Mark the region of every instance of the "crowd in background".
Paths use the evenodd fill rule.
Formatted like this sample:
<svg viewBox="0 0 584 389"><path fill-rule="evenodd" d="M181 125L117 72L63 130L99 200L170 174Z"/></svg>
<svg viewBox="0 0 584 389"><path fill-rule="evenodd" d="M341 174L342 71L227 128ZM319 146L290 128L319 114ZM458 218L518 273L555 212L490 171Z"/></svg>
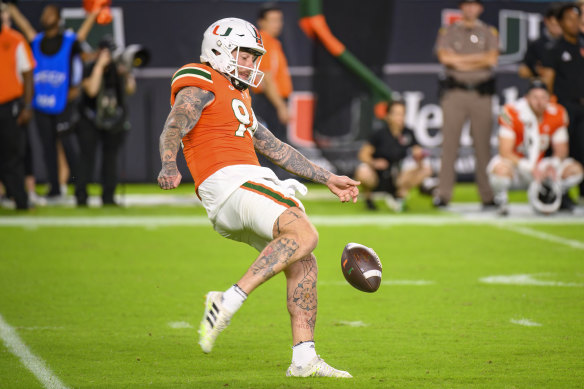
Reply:
<svg viewBox="0 0 584 389"><path fill-rule="evenodd" d="M97 146L102 146L101 171L102 205L115 205L115 192L118 179L118 156L129 126L125 98L135 92L136 84L130 68L113 57L116 48L111 37L105 36L95 50L88 50L85 41L101 10L100 2L96 2L78 31L63 30L59 7L46 5L40 17L41 32L37 32L14 4L2 4L2 27L0 42L10 42L10 53L0 61L1 84L11 86L0 91L0 177L4 198L13 199L18 209L26 209L33 205L59 204L66 194L68 182L74 182L76 205L85 207L88 201L87 184L93 181ZM476 162L475 176L483 208L506 211L507 200L500 194L515 186L513 178L522 158L529 161L528 151L521 150L523 140L513 134L515 158L506 158L510 182L503 185L494 176L490 142L493 129L492 101L496 81L494 72L498 55L498 37L496 29L479 20L485 4L478 0L460 0L461 20L440 29L436 41L436 56L445 69L440 80L441 106L443 114L441 166L439 172L432 172L425 151L416 141L414 132L404 126L405 104L399 101L389 104L380 129L374 132L359 152L360 164L354 175L361 181L367 208L376 209L371 193L383 192L388 205L395 211L405 210L408 193L417 186L432 195L434 207L448 207L456 178L455 167L463 124L470 119ZM518 71L519 77L534 80L527 94L548 90L545 106L558 106L566 112L566 135L543 134L537 138L542 153L526 167L528 181L542 181L544 177L537 173L537 165L545 156L584 164L584 0L571 3L552 2L543 19L544 30L540 38L530 44ZM293 89L285 54L278 37L283 29L283 13L276 3L266 3L260 9L257 21L267 53L262 59L261 70L266 74L262 85L253 91L254 110L259 119L281 140L287 141L287 127L290 117L287 100ZM36 193L31 151L28 124L33 118L42 144L42 156L47 174L48 190L42 197ZM500 139L505 137L505 127L521 126L521 137L528 138L524 116L519 115L516 123L507 125L503 113L496 128ZM558 208L573 210L578 200L569 197L567 185L560 185ZM579 167L566 170L571 174L570 185L580 184L580 202L584 197L584 188ZM537 123L544 122L544 117L531 109ZM558 145L567 142L566 152L557 153ZM429 187L422 186L433 175L434 179ZM286 172L278 169L277 174L286 178ZM23 35L10 27L13 22ZM536 80L544 82L545 89Z"/></svg>
<svg viewBox="0 0 584 389"><path fill-rule="evenodd" d="M429 190L435 207L444 208L449 205L456 180L455 168L463 125L469 120L476 164L474 173L483 209L494 209L502 215L509 213L507 190L512 189L529 189L529 201L536 210L543 213L552 213L559 209L573 211L578 203L567 194L570 188L579 184L580 203L584 200L584 188L582 169L584 159L584 1L552 3L544 16L544 31L540 39L530 43L524 58L518 69L519 76L531 80L527 94L515 104L507 104L501 113L497 127L498 153L492 157L490 141L493 129L492 99L497 90L494 69L498 62L499 46L497 29L479 20L485 6L481 0L460 0L459 4L461 15L460 20L441 28L437 37L435 49L438 60L443 66L440 82L440 100L443 116L441 161L436 184ZM368 209L377 209L371 198L371 191L386 192L384 196L389 207L397 211L404 210L406 196L414 181L419 186L429 176L423 155L409 130L394 131L394 127L404 127L391 121L392 114L388 114L389 124L373 135L360 150L359 157L361 162L355 174L364 184L365 202ZM416 176L416 180L403 180L406 175Z"/></svg>
<svg viewBox="0 0 584 389"><path fill-rule="evenodd" d="M102 152L101 182L102 184L102 205L116 205L114 195L118 177L118 154L129 126L125 98L135 91L135 80L127 64L116 60L113 55L116 48L111 36L103 36L96 50L84 48L87 36L104 8L105 2L94 2L94 7L88 11L86 18L77 32L63 29L60 8L52 3L45 6L40 17L41 32L37 31L14 3L1 4L2 20L1 41L7 43L3 45L1 78L3 87L0 97L2 149L0 168L3 196L14 200L17 209L27 209L34 205L62 204L67 194L67 182L72 181L75 185L76 206L87 206L87 183L93 181L97 147L101 144ZM33 155L28 125L33 116L42 146L42 155L48 183L47 191L42 197L36 194L32 159L38 156ZM23 34L10 27L12 21Z"/></svg>

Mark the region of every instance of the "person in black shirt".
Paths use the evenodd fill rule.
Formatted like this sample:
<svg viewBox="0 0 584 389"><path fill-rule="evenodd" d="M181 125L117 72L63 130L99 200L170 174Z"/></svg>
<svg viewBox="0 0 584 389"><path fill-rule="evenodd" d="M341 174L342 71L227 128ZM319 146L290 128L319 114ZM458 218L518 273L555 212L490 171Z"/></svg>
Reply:
<svg viewBox="0 0 584 389"><path fill-rule="evenodd" d="M57 5L49 4L44 7L40 19L42 30L39 34L14 4L10 4L9 11L15 23L30 42L37 65L34 76L35 82L35 95L33 103L37 128L43 148L43 154L50 188L47 197L55 201L60 201L62 192L59 182L58 143L62 144L70 170L77 166L76 142L70 134L78 117L75 103L79 97L79 84L82 76L81 43L85 41L96 20L99 10L89 13L77 33L62 30L61 26L60 9Z"/></svg>
<svg viewBox="0 0 584 389"><path fill-rule="evenodd" d="M102 205L115 205L114 195L118 179L117 164L119 152L129 126L125 101L125 97L134 93L136 86L135 79L129 69L123 64L112 60L112 52L116 49L112 37L108 35L101 40L96 61L88 64L85 68L82 87L81 117L77 130L78 139L81 151L79 168L75 194L78 206L86 206L88 198L86 184L92 180L96 157L96 151L98 143L102 143Z"/></svg>
<svg viewBox="0 0 584 389"><path fill-rule="evenodd" d="M562 7L558 13L558 19L562 28L563 35L550 52L549 61L546 65L545 80L550 88L557 97L557 101L566 108L569 118L569 138L570 156L584 165L584 41L579 32L580 18L580 8L573 4L567 4ZM584 184L580 182L579 191L580 200L584 200ZM571 206L567 203L566 207Z"/></svg>
<svg viewBox="0 0 584 389"><path fill-rule="evenodd" d="M355 172L356 180L360 180L368 209L377 209L371 198L372 191L382 191L387 193L386 200L389 207L396 211L403 210L404 200L411 189L421 184L424 179L430 176L432 172L429 164L424 161L425 151L418 145L413 131L405 127L405 104L401 101L392 101L388 106L383 128L373 133L367 143L363 145L359 152L360 163Z"/></svg>
<svg viewBox="0 0 584 389"><path fill-rule="evenodd" d="M584 37L584 0L577 0L576 3L580 8L581 17L580 18L580 36L581 38Z"/></svg>
<svg viewBox="0 0 584 389"><path fill-rule="evenodd" d="M557 41L562 35L562 30L556 16L559 8L558 5L551 5L546 12L543 19L544 27L542 35L536 40L529 44L522 62L519 66L518 73L520 77L529 79L535 77L541 77L543 64L547 62L548 53Z"/></svg>

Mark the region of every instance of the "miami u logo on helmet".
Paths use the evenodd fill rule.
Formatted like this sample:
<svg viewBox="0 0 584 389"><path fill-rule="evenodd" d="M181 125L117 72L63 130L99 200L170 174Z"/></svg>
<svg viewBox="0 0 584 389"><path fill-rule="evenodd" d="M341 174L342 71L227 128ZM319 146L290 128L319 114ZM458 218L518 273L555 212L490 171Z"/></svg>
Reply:
<svg viewBox="0 0 584 389"><path fill-rule="evenodd" d="M231 27L227 28L227 29L224 34L220 34L217 32L220 27L218 24L213 30L212 33L215 35L223 36L227 36L231 33L232 29Z"/></svg>

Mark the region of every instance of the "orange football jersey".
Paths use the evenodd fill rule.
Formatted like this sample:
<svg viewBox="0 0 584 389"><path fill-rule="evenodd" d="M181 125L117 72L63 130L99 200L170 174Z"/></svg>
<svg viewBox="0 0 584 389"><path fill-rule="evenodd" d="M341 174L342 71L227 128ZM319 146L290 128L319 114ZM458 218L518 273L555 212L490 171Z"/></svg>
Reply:
<svg viewBox="0 0 584 389"><path fill-rule="evenodd" d="M527 128L533 126L537 126L536 134L539 136L539 147L537 161L544 157L546 151L549 147L553 138L557 131L562 129L565 131L568 125L568 117L565 108L558 104L551 102L548 105L543 115L541 122L537 123L537 119L531 110L525 98L523 98L513 103L506 104L503 108L499 117L499 123L504 130L513 132L515 140L515 152L522 157L528 157L527 153L529 149L529 144L534 140L529 138Z"/></svg>
<svg viewBox="0 0 584 389"><path fill-rule="evenodd" d="M234 88L230 81L224 76L210 67L202 64L191 63L182 67L173 75L171 85L171 105L175 104L175 96L182 88L192 86L213 92L214 96L213 102L204 109L198 122L192 130L182 139L183 145L183 151L188 167L194 179L196 189L207 178L220 169L227 166L244 164L253 165L259 165L252 138L258 124L251 106L251 100L248 90L240 91Z"/></svg>

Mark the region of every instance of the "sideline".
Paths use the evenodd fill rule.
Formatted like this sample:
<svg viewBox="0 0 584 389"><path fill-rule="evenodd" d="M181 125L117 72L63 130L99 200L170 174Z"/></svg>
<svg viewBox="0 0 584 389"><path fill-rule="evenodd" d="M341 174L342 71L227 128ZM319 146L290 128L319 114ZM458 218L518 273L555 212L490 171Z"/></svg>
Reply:
<svg viewBox="0 0 584 389"><path fill-rule="evenodd" d="M584 218L566 216L548 217L510 217L502 220L494 215L483 215L479 217L474 215L336 215L309 215L309 219L317 226L343 227L350 226L375 226L386 227L410 225L432 226L483 225L512 229L508 226L525 225L577 225L584 226ZM0 227L19 227L28 228L51 227L142 227L146 228L172 226L211 226L206 216L102 216L88 217L66 216L11 216L9 217L0 217ZM523 231L527 234L542 236L546 234L526 229L516 226L513 230L517 232ZM576 248L584 248L584 242L570 241L575 243ZM555 242L565 243L570 240L556 237Z"/></svg>

